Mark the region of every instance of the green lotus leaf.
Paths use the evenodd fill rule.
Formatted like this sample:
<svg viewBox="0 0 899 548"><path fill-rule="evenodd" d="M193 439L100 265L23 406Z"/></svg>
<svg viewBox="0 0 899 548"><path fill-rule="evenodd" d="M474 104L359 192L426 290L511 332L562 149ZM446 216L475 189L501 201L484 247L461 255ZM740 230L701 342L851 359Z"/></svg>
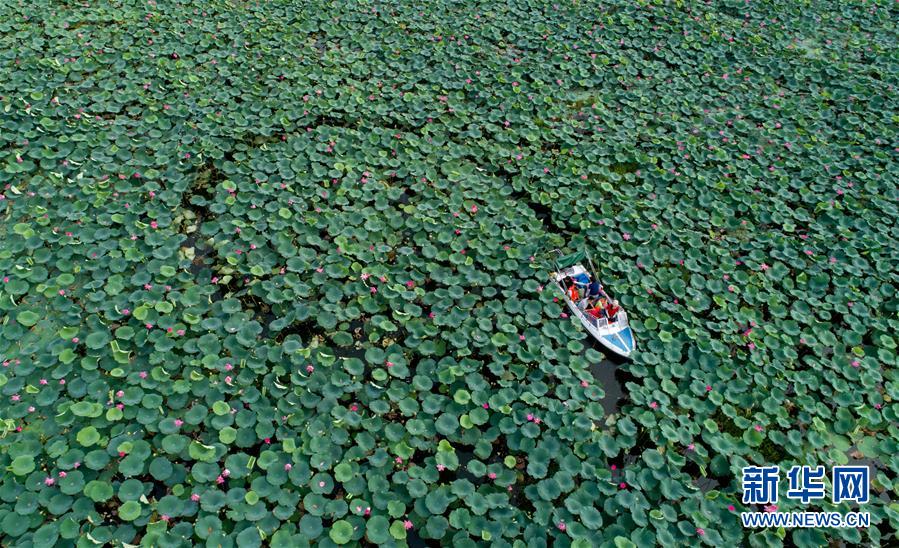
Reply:
<svg viewBox="0 0 899 548"><path fill-rule="evenodd" d="M97 502L105 502L113 497L113 488L109 483L97 480L92 480L85 485L84 490L84 494L94 501Z"/></svg>
<svg viewBox="0 0 899 548"><path fill-rule="evenodd" d="M345 520L337 520L332 526L329 532L329 537L336 545L341 545L349 543L353 536L354 532L352 524Z"/></svg>
<svg viewBox="0 0 899 548"><path fill-rule="evenodd" d="M140 504L135 501L127 501L118 507L118 517L125 521L134 521L141 515L142 509Z"/></svg>
<svg viewBox="0 0 899 548"><path fill-rule="evenodd" d="M36 466L33 457L29 455L21 455L12 460L9 469L14 475L23 476L29 474L34 470Z"/></svg>
<svg viewBox="0 0 899 548"><path fill-rule="evenodd" d="M88 426L79 430L76 436L76 440L83 446L88 447L97 443L98 443L101 437L96 428L92 426Z"/></svg>
<svg viewBox="0 0 899 548"><path fill-rule="evenodd" d="M17 321L23 325L28 327L33 326L39 321L40 315L32 311L25 310L19 313L16 317Z"/></svg>
<svg viewBox="0 0 899 548"><path fill-rule="evenodd" d="M390 535L396 540L405 540L407 537L407 532L402 521L394 521L391 525L389 529Z"/></svg>

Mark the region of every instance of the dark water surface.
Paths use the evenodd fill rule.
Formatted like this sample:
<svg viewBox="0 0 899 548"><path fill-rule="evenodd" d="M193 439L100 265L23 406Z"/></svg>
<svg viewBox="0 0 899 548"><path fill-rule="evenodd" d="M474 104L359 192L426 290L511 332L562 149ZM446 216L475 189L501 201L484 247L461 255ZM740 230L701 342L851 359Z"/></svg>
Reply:
<svg viewBox="0 0 899 548"><path fill-rule="evenodd" d="M607 416L617 413L621 405L625 404L629 398L624 392L623 385L627 382L634 380L632 376L622 369L628 361L607 352L599 343L591 340L592 348L604 354L604 359L589 366L589 370L606 394L601 403Z"/></svg>

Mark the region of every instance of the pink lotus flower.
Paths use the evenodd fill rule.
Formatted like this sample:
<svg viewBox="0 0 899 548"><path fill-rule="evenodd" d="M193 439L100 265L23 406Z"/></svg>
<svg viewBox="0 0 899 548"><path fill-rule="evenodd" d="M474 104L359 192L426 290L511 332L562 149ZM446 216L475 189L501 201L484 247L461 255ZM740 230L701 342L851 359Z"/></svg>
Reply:
<svg viewBox="0 0 899 548"><path fill-rule="evenodd" d="M760 266L761 270L766 271L770 268L767 264L763 263Z"/></svg>
<svg viewBox="0 0 899 548"><path fill-rule="evenodd" d="M55 479L51 477L48 477L44 479L44 483L45 485L50 486L54 485L55 481Z"/></svg>
<svg viewBox="0 0 899 548"><path fill-rule="evenodd" d="M747 344L747 348L750 350L754 350L756 346L755 345L753 342L750 342Z"/></svg>
<svg viewBox="0 0 899 548"><path fill-rule="evenodd" d="M77 337L73 337L71 340L72 343L78 344L79 340L79 338Z"/></svg>
<svg viewBox="0 0 899 548"><path fill-rule="evenodd" d="M314 366L310 365L307 365L306 368L307 373L312 373L314 370Z"/></svg>
<svg viewBox="0 0 899 548"><path fill-rule="evenodd" d="M47 379L43 379L43 378L39 380L39 384L42 385L47 385L48 383Z"/></svg>
<svg viewBox="0 0 899 548"><path fill-rule="evenodd" d="M649 407L653 409L657 409L658 407L658 403L654 401L652 401L649 405Z"/></svg>
<svg viewBox="0 0 899 548"><path fill-rule="evenodd" d="M855 368L856 368L860 367L860 363L858 360L854 360L851 362L851 366Z"/></svg>
<svg viewBox="0 0 899 548"><path fill-rule="evenodd" d="M625 232L625 233L622 234L622 238L626 241L630 240L631 236L630 234Z"/></svg>
<svg viewBox="0 0 899 548"><path fill-rule="evenodd" d="M15 394L10 397L11 401L15 402L20 401L21 398L19 394Z"/></svg>
<svg viewBox="0 0 899 548"><path fill-rule="evenodd" d="M290 463L286 463L284 466L284 470L286 471L290 471L292 468L292 464Z"/></svg>
<svg viewBox="0 0 899 548"><path fill-rule="evenodd" d="M230 475L230 470L226 468L225 468L222 473L222 476L225 477L229 477Z"/></svg>
<svg viewBox="0 0 899 548"><path fill-rule="evenodd" d="M696 528L696 532L699 536L703 536L705 533L704 529L700 528Z"/></svg>
<svg viewBox="0 0 899 548"><path fill-rule="evenodd" d="M735 506L733 505L728 505L728 510L732 512L735 511Z"/></svg>
<svg viewBox="0 0 899 548"><path fill-rule="evenodd" d="M384 364L387 365L385 366L389 368L394 366L394 363L390 361L388 361Z"/></svg>
<svg viewBox="0 0 899 548"><path fill-rule="evenodd" d="M61 288L58 292L58 293L60 296L64 296L66 292L62 289Z"/></svg>
<svg viewBox="0 0 899 548"><path fill-rule="evenodd" d="M225 480L223 476L221 475L219 475L216 479L216 483L219 484L223 484Z"/></svg>
<svg viewBox="0 0 899 548"><path fill-rule="evenodd" d="M491 472L488 474L488 478L491 479L496 479L497 475L495 472Z"/></svg>
<svg viewBox="0 0 899 548"><path fill-rule="evenodd" d="M557 527L559 530L564 532L566 529L566 524L563 522L565 521L560 521L557 525Z"/></svg>
<svg viewBox="0 0 899 548"><path fill-rule="evenodd" d="M534 416L531 414L527 414L526 418L529 422L534 420Z"/></svg>
<svg viewBox="0 0 899 548"><path fill-rule="evenodd" d="M200 495L196 493L195 493L191 495L191 500L194 502L198 502L200 499Z"/></svg>
<svg viewBox="0 0 899 548"><path fill-rule="evenodd" d="M706 388L706 392L708 392L712 391L712 386L710 385L706 385L705 390Z"/></svg>
<svg viewBox="0 0 899 548"><path fill-rule="evenodd" d="M180 419L175 419L174 424L178 427L182 426L184 423L184 421Z"/></svg>
<svg viewBox="0 0 899 548"><path fill-rule="evenodd" d="M754 424L754 428L757 432L761 432L763 429L764 428L760 425L756 424L755 426Z"/></svg>
<svg viewBox="0 0 899 548"><path fill-rule="evenodd" d="M403 523L403 525L406 530L409 530L413 528L413 523L409 520L405 520Z"/></svg>
<svg viewBox="0 0 899 548"><path fill-rule="evenodd" d="M445 470L445 465L439 464L436 465L437 470L442 472L443 471Z"/></svg>
<svg viewBox="0 0 899 548"><path fill-rule="evenodd" d="M589 386L589 385L588 381L584 380L582 380L580 384L581 386L585 388Z"/></svg>
<svg viewBox="0 0 899 548"><path fill-rule="evenodd" d="M763 507L764 511L767 512L772 513L777 511L778 507L777 505L767 505Z"/></svg>
<svg viewBox="0 0 899 548"><path fill-rule="evenodd" d="M58 475L60 478L64 478L67 477L67 473L64 471L60 471Z"/></svg>
<svg viewBox="0 0 899 548"><path fill-rule="evenodd" d="M627 484L625 482L622 482L618 484L620 489L625 489L627 488Z"/></svg>
<svg viewBox="0 0 899 548"><path fill-rule="evenodd" d="M489 404L485 402L482 406L484 409L489 409Z"/></svg>
<svg viewBox="0 0 899 548"><path fill-rule="evenodd" d="M318 484L319 488L324 488L326 484L325 483L324 481L320 481Z"/></svg>

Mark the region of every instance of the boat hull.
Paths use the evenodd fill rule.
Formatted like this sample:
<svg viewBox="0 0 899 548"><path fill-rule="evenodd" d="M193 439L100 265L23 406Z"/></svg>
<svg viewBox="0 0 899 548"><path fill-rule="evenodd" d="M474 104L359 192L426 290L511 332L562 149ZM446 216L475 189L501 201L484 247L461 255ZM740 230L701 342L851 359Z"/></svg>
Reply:
<svg viewBox="0 0 899 548"><path fill-rule="evenodd" d="M632 355L635 349L635 341L632 330L626 323L623 325L611 324L606 328L596 327L577 306L576 304L566 297L565 300L572 313L592 337L609 351L621 357L628 358Z"/></svg>
<svg viewBox="0 0 899 548"><path fill-rule="evenodd" d="M635 350L636 344L633 332L629 325L627 315L623 310L617 315L615 323L604 320L599 320L590 316L580 309L569 297L561 283L564 278L575 273L585 271L581 265L576 265L564 271L553 273L553 279L557 288L561 294L572 314L577 318L588 333L610 352L624 358L629 358Z"/></svg>

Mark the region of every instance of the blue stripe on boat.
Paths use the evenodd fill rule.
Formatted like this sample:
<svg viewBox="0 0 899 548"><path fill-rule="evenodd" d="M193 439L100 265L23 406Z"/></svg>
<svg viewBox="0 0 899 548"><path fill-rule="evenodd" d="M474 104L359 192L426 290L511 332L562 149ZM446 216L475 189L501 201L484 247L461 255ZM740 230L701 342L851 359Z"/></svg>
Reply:
<svg viewBox="0 0 899 548"><path fill-rule="evenodd" d="M633 334L630 327L627 327L618 333L624 341L624 343L628 352L632 351L634 348L634 343Z"/></svg>
<svg viewBox="0 0 899 548"><path fill-rule="evenodd" d="M627 352L628 349L622 346L621 340L614 334L611 335L603 336L602 340L608 345L623 352Z"/></svg>

